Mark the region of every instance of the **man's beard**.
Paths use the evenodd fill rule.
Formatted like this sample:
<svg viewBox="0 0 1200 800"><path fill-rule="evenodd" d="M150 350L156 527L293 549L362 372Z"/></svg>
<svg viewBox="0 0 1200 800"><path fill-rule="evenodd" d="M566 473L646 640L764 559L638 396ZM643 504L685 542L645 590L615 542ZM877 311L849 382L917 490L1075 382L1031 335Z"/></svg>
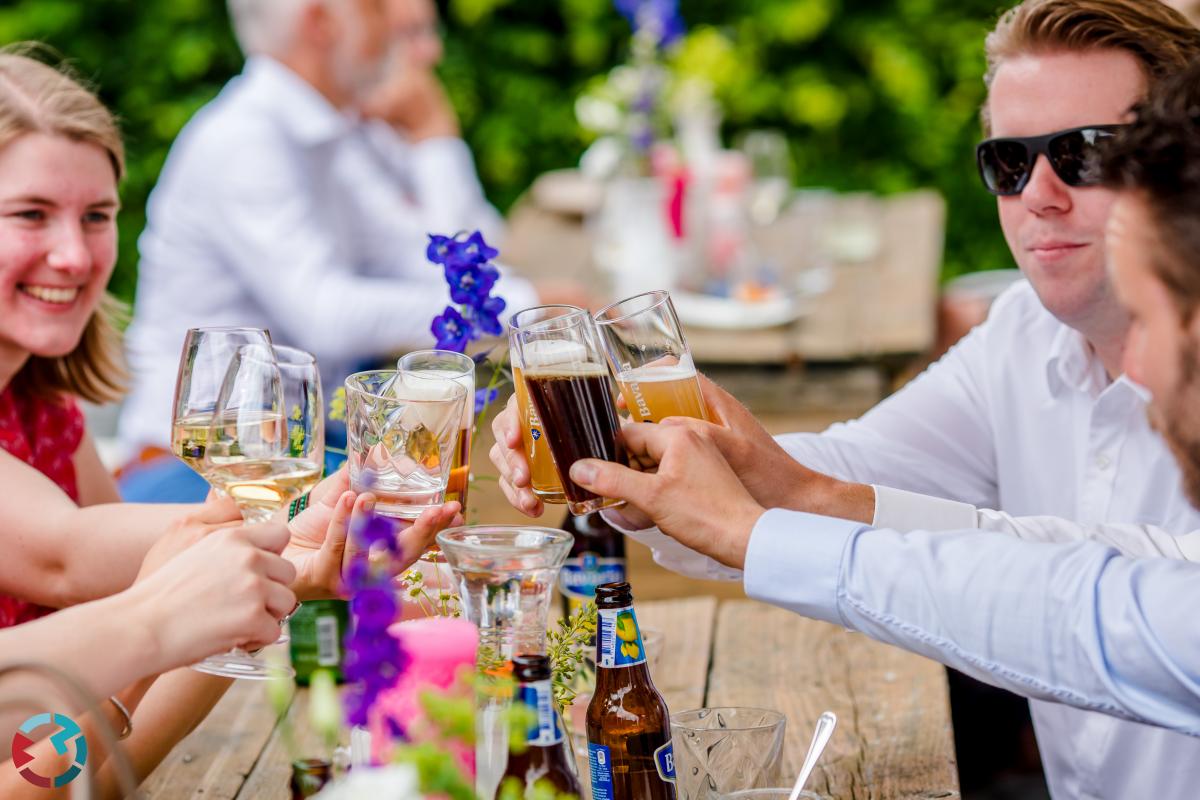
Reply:
<svg viewBox="0 0 1200 800"><path fill-rule="evenodd" d="M1200 508L1200 414L1195 413L1200 406L1200 346L1194 338L1188 336L1181 351L1180 378L1177 385L1158 409L1151 407L1151 423L1162 435L1178 464L1182 474L1184 490L1192 505Z"/></svg>

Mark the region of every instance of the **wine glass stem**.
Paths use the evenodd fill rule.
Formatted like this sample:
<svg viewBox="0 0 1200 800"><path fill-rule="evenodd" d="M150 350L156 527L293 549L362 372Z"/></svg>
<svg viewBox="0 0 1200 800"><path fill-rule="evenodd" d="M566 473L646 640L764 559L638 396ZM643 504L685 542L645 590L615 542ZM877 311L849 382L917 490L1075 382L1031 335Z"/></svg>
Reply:
<svg viewBox="0 0 1200 800"><path fill-rule="evenodd" d="M241 511L243 519L247 524L260 524L268 521L273 517L273 512L269 509L250 507L243 507Z"/></svg>

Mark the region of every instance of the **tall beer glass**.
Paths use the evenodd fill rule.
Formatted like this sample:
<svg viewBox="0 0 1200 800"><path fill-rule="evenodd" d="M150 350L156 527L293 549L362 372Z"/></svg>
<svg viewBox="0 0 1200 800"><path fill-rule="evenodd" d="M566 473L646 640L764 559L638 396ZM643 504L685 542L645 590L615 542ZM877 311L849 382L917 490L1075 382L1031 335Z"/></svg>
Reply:
<svg viewBox="0 0 1200 800"><path fill-rule="evenodd" d="M572 305L547 305L525 309L514 314L509 318L510 338L510 359L526 454L530 465L532 490L544 503L559 504L567 502L562 483L552 457L541 420L529 397L523 377L523 369L515 333L522 328L531 328L563 316L580 313L584 310ZM534 351L543 346L534 344L530 349Z"/></svg>
<svg viewBox="0 0 1200 800"><path fill-rule="evenodd" d="M522 366L522 377L534 408L544 427L545 436L561 479L569 511L576 516L625 502L600 497L573 483L569 477L569 469L575 461L586 458L596 458L624 464L628 462L614 402L614 388L592 318L587 311L580 310L514 331L516 350Z"/></svg>
<svg viewBox="0 0 1200 800"><path fill-rule="evenodd" d="M708 419L695 367L668 292L657 289L608 305L594 316L610 364L630 414L637 422L655 422L671 415Z"/></svg>
<svg viewBox="0 0 1200 800"><path fill-rule="evenodd" d="M409 353L398 360L397 367L404 381L411 384L415 381L432 380L452 381L464 388L466 395L458 444L454 451L445 498L445 502L458 501L466 514L475 391L475 363L470 357L458 352L442 350L422 350Z"/></svg>

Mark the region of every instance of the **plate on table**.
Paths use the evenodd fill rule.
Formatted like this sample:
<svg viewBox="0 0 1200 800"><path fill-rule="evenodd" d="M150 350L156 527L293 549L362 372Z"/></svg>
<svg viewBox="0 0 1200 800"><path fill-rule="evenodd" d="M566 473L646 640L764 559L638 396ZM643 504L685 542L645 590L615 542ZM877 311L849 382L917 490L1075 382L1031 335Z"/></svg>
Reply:
<svg viewBox="0 0 1200 800"><path fill-rule="evenodd" d="M688 292L680 290L671 290L672 301L681 322L686 326L730 330L748 330L770 328L788 324L800 318L806 311L802 297L781 295L771 298L753 301Z"/></svg>

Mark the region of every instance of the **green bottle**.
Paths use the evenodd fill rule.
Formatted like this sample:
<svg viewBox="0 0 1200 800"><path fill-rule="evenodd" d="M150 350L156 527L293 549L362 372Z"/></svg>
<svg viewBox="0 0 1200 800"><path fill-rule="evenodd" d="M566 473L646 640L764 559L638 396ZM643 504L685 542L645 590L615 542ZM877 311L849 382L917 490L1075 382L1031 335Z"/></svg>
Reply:
<svg viewBox="0 0 1200 800"><path fill-rule="evenodd" d="M338 683L344 681L341 669L344 657L343 639L348 625L348 602L341 600L305 601L289 621L291 663L296 672L296 682L301 685L308 685L312 673L319 668L331 669Z"/></svg>

